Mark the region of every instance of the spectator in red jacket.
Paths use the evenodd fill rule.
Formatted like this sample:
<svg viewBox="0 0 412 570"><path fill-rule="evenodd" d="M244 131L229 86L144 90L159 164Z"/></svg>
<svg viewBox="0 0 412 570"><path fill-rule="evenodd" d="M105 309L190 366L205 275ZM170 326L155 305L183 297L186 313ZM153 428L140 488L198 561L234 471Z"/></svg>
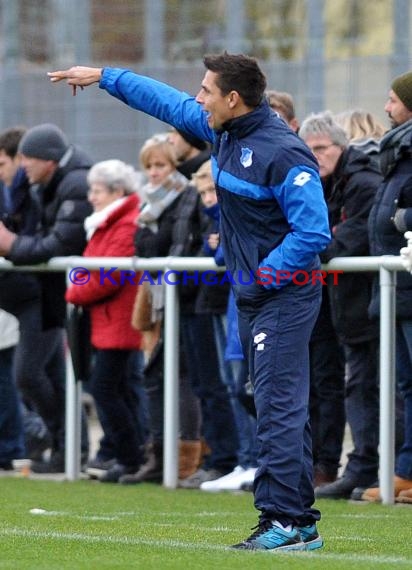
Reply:
<svg viewBox="0 0 412 570"><path fill-rule="evenodd" d="M104 482L117 482L122 475L136 472L143 461L143 441L142 430L135 413L135 395L131 393L130 373L135 352L140 348L141 334L130 326L131 312L136 294L137 279L125 279L121 270L114 272L103 268L98 271L76 273L66 293L66 301L86 307L90 311L91 323L91 342L96 351L95 361L92 373L90 391L95 400L97 410L104 434L109 438L114 448L115 462L99 479ZM138 174L133 167L118 160L108 160L94 164L88 175L89 190L88 197L94 212L84 221L88 243L83 254L86 257L122 257L134 255L133 237L136 231L136 220L139 210L139 198L137 192Z"/></svg>

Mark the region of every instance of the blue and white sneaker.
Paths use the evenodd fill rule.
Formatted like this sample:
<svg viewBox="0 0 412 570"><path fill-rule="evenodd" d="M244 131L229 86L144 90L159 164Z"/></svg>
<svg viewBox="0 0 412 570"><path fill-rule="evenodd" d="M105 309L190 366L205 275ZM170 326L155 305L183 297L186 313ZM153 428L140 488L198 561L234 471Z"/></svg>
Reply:
<svg viewBox="0 0 412 570"><path fill-rule="evenodd" d="M273 552L275 551L296 550L306 550L306 546L302 539L298 530L294 528L290 531L275 525L270 520L260 521L255 530L247 539L240 543L232 546L231 548L241 550L265 550Z"/></svg>
<svg viewBox="0 0 412 570"><path fill-rule="evenodd" d="M305 546L305 550L314 550L323 547L323 539L319 534L317 529L316 524L306 526L302 527L298 527L298 531Z"/></svg>

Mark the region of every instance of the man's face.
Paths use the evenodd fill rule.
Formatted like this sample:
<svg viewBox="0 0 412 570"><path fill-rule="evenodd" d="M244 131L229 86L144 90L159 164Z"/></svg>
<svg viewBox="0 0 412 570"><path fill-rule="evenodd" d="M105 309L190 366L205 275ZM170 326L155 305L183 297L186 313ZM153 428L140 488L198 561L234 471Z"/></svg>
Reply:
<svg viewBox="0 0 412 570"><path fill-rule="evenodd" d="M49 182L58 166L54 161L35 158L22 155L21 164L25 170L30 183L33 184L45 184Z"/></svg>
<svg viewBox="0 0 412 570"><path fill-rule="evenodd" d="M388 99L385 105L384 109L388 116L391 124L393 128L398 126L406 122L410 119L412 119L412 111L409 111L393 90L390 89Z"/></svg>
<svg viewBox="0 0 412 570"><path fill-rule="evenodd" d="M20 165L20 157L17 155L13 158L6 154L5 150L0 150L0 180L7 186L11 186L14 176L16 172Z"/></svg>
<svg viewBox="0 0 412 570"><path fill-rule="evenodd" d="M188 159L192 149L191 145L180 135L180 133L174 130L169 133L168 139L173 146L176 153L177 159L179 162L183 162Z"/></svg>
<svg viewBox="0 0 412 570"><path fill-rule="evenodd" d="M331 138L327 135L322 135L312 135L307 137L305 141L307 145L311 150L317 159L319 166L319 172L321 179L325 178L333 173L336 167L338 161L343 151L342 147L332 142Z"/></svg>
<svg viewBox="0 0 412 570"><path fill-rule="evenodd" d="M201 84L201 88L196 97L196 101L201 104L203 108L208 114L208 121L209 127L215 130L219 130L225 122L233 117L233 114L230 105L230 100L229 95L223 95L220 89L216 84L217 74L208 70L205 75Z"/></svg>

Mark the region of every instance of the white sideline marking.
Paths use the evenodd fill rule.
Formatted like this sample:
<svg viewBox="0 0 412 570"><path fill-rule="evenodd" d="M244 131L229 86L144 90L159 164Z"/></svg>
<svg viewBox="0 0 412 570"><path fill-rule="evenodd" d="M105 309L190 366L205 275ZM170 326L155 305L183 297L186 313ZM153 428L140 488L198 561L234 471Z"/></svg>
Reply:
<svg viewBox="0 0 412 570"><path fill-rule="evenodd" d="M381 519L385 518L388 519L395 518L395 515L389 514L391 513L385 514L367 514L369 513L361 514L351 514L347 513L349 514L338 514L326 515L328 519L335 518L348 518L355 519L353 518L364 519Z"/></svg>
<svg viewBox="0 0 412 570"><path fill-rule="evenodd" d="M39 531L27 530L16 528L4 528L0 530L0 536L17 536L34 539L50 539L87 542L91 543L114 544L137 545L135 546L144 545L160 547L171 547L183 549L199 551L200 549L208 551L228 551L228 546L213 545L201 543L185 542L174 540L159 540L145 539L130 537L115 537L111 536L93 535L78 533L65 533L54 531ZM375 564L390 564L408 565L410 568L410 558L395 556L389 556L363 555L343 553L342 554L319 551L319 553L309 552L300 552L280 552L277 554L288 556L295 555L307 557L313 557L319 560L322 559L357 562L367 562ZM267 553L254 552L253 555L267 555Z"/></svg>
<svg viewBox="0 0 412 570"><path fill-rule="evenodd" d="M44 517L58 517L94 521L114 521L119 520L124 516L136 516L142 513L130 512L125 512L115 513L112 515L80 515L69 512L61 511L48 511L44 509L35 508L29 510L29 514ZM200 530L216 532L228 532L234 530L226 526L218 526L216 527L204 527L204 529L197 527ZM162 523L152 523L156 526L166 528L176 526L173 522L166 522Z"/></svg>
<svg viewBox="0 0 412 570"><path fill-rule="evenodd" d="M55 531L35 531L16 528L10 528L8 529L0 529L0 536L20 536L25 538L66 540L73 541L80 541L93 543L114 544L137 545L141 545L160 546L193 549L199 550L200 547L208 550L224 550L227 548L219 545L212 545L187 543L174 540L159 540L145 539L130 537L118 537L99 535L88 535L80 533L63 533Z"/></svg>
<svg viewBox="0 0 412 570"><path fill-rule="evenodd" d="M148 513L152 513L152 511L147 511L141 510L137 512L115 512L111 514L91 515L80 515L67 511L58 511L33 508L28 511L32 515L46 517L46 516L53 517L59 517L74 518L84 520L106 520L110 521L119 520L123 517L139 517L146 512ZM219 517L219 520L222 516L229 516L235 513L223 513L213 512L194 513L191 515L183 512L181 513L174 511L173 513L167 512L159 513L159 516L166 518L166 517L170 518L172 516L173 519L181 517L181 516L199 518L203 518L215 516ZM169 523L165 523L165 525L170 524L168 525L174 524L171 522Z"/></svg>
<svg viewBox="0 0 412 570"><path fill-rule="evenodd" d="M36 516L45 517L47 516L52 517L57 517L72 518L84 520L97 520L110 521L119 520L121 516L114 514L116 515L79 515L68 512L60 511L49 511L42 509L30 509L29 513Z"/></svg>
<svg viewBox="0 0 412 570"><path fill-rule="evenodd" d="M215 516L220 517L229 517L238 513L234 511L232 512L202 512L192 513L173 511L172 514L169 510L168 512L159 512L158 515L162 517L180 517L184 516L188 518L190 517L197 518L209 518ZM29 509L30 514L54 516L75 516L80 517L83 515L76 515L70 512L39 509ZM142 509L138 511L123 511L111 513L110 515L89 515L91 516L114 517L119 518L129 516L140 516L145 513L152 513L154 511Z"/></svg>

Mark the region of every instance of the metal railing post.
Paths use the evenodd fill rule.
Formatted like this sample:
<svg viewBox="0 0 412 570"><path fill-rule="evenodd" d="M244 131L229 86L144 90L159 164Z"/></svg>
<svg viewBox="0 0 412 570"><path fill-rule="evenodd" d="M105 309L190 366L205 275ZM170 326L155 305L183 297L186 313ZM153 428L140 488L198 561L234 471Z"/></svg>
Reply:
<svg viewBox="0 0 412 570"><path fill-rule="evenodd" d="M79 479L80 471L81 426L82 386L82 382L76 382L70 351L66 358L66 391L65 398L66 402L65 409L65 473L67 480L73 481Z"/></svg>
<svg viewBox="0 0 412 570"><path fill-rule="evenodd" d="M164 335L164 453L163 476L163 486L170 488L177 488L178 458L179 407L179 341L179 312L178 285L171 283L173 274L166 268L163 276L167 275L167 280L170 284L165 283L165 312Z"/></svg>
<svg viewBox="0 0 412 570"><path fill-rule="evenodd" d="M380 466L379 471L381 499L384 504L394 504L395 437L395 368L396 304L396 271L390 271L384 267L380 267L380 369Z"/></svg>
<svg viewBox="0 0 412 570"><path fill-rule="evenodd" d="M69 343L67 343L67 352L65 361L66 365L65 405L65 475L68 480L73 481L79 479L80 474L81 438L81 420L82 398L82 382L76 380L70 347ZM70 283L68 276L71 267L66 267L66 284Z"/></svg>

